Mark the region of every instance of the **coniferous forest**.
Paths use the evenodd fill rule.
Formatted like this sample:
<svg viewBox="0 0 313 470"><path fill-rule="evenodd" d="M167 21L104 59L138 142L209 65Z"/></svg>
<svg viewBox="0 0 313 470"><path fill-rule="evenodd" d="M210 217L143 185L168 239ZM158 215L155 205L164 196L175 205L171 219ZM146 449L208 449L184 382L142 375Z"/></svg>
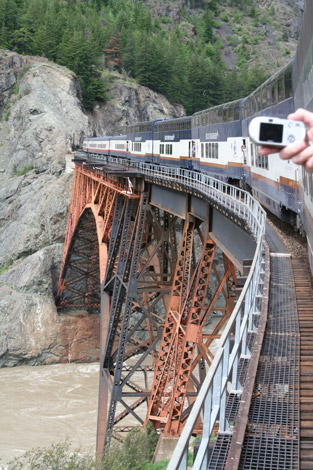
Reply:
<svg viewBox="0 0 313 470"><path fill-rule="evenodd" d="M201 14L189 18L195 31L195 38L189 40L183 33L178 24L170 28L164 28L164 24L171 19L161 19L152 15L149 6L145 1L132 0L0 0L0 47L16 51L21 54L42 56L67 67L77 74L81 86L84 106L91 110L97 100L106 101L106 85L101 73L104 68L125 73L139 83L165 95L170 102L183 104L188 115L208 107L245 96L267 77L261 66L249 68L244 58L232 71L228 71L221 57L222 43L215 33L216 19L221 4L227 3L255 15L254 0L210 0L192 3L201 3Z"/></svg>

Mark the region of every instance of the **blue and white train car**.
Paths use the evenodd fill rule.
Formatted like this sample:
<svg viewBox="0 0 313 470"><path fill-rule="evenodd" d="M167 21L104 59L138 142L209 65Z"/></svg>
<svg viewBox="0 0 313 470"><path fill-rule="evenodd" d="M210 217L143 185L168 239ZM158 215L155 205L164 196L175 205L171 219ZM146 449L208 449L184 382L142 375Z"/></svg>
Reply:
<svg viewBox="0 0 313 470"><path fill-rule="evenodd" d="M96 137L84 139L83 144L83 150L89 154L106 155L116 157L121 157L126 158L128 153L128 144L127 135L122 135L118 136L112 136Z"/></svg>
<svg viewBox="0 0 313 470"><path fill-rule="evenodd" d="M152 137L153 121L148 121L146 122L141 122L131 126L127 127L126 131L129 144L129 153L131 157L132 161L145 162L153 162L153 154L154 150L152 144Z"/></svg>
<svg viewBox="0 0 313 470"><path fill-rule="evenodd" d="M192 137L196 144L200 161L200 168L201 170L225 181L234 182L241 182L243 175L244 153L246 144L245 139L242 139L241 120L241 104L242 100L238 100L227 103L207 109L203 111L195 113L192 117Z"/></svg>
<svg viewBox="0 0 313 470"><path fill-rule="evenodd" d="M199 160L196 159L196 151L195 144L192 140L191 135L191 117L184 117L175 119L159 121L155 123L153 138L153 145L155 150L159 151L154 157L154 163L159 163L189 169L199 169Z"/></svg>
<svg viewBox="0 0 313 470"><path fill-rule="evenodd" d="M313 31L312 27L313 23L313 2L308 0L303 17L303 22L295 59L293 73L293 88L295 109L304 108L313 112ZM300 204L300 215L306 235L308 244L309 258L312 274L313 272L313 174L307 173L303 168L299 168Z"/></svg>
<svg viewBox="0 0 313 470"><path fill-rule="evenodd" d="M244 169L245 181L254 196L270 211L279 217L295 226L299 226L300 222L299 216L299 167L290 161L282 161L277 154L262 157L258 153L258 147L248 138L248 127L251 119L257 116L274 116L287 119L288 114L294 111L294 103L292 89L292 78L293 62L291 62L271 77L246 98L242 102L242 134L247 140L247 153L246 164Z"/></svg>

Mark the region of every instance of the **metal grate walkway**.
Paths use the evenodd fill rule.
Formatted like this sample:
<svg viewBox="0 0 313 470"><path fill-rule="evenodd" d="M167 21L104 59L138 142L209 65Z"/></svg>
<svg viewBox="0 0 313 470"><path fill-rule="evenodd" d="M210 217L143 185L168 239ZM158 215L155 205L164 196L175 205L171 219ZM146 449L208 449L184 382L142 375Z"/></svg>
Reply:
<svg viewBox="0 0 313 470"><path fill-rule="evenodd" d="M294 281L290 257L285 254L279 255L271 254L271 272L268 320L255 382L254 390L249 413L249 421L244 441L239 468L244 469L273 470L299 470L299 358L300 342ZM213 448L208 468L212 470L225 468L226 459L231 436L219 434ZM238 397L229 396L229 420L238 405Z"/></svg>

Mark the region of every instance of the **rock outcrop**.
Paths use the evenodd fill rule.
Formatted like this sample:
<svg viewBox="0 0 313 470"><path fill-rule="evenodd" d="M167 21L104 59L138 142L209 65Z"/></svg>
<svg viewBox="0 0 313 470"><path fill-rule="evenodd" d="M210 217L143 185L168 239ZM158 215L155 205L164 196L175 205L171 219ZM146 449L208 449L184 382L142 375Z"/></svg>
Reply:
<svg viewBox="0 0 313 470"><path fill-rule="evenodd" d="M80 144L84 136L119 133L124 124L149 119L179 116L183 114L183 108L171 106L165 99L145 88L128 82L124 85L119 77L111 85L110 93L113 101L97 107L96 112L88 117L81 105L79 84L74 74L65 68L40 58L21 56L13 52L0 50L0 107L2 118L0 125L0 334L0 366L12 366L20 364L43 364L55 362L76 361L84 362L98 359L99 317L82 312L61 315L57 312L54 301L62 255L73 176L70 165L66 165L72 158L72 147Z"/></svg>
<svg viewBox="0 0 313 470"><path fill-rule="evenodd" d="M132 80L115 73L111 73L108 88L108 94L110 99L106 104L96 106L94 112L89 114L93 135L113 135L123 133L125 126L138 122L149 121L165 117L177 117L185 115L184 108L180 105L171 105L165 97L152 91L146 87L140 86Z"/></svg>

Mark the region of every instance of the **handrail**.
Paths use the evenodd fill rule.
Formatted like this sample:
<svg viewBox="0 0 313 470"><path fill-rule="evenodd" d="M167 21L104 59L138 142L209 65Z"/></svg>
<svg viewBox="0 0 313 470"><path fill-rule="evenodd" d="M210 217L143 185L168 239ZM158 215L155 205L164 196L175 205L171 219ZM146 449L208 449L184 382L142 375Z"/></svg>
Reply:
<svg viewBox="0 0 313 470"><path fill-rule="evenodd" d="M231 430L226 415L227 388L230 383L232 391L238 393L241 388L238 375L238 365L240 357L250 358L247 338L248 332L256 329L253 319L253 315L258 312L256 302L261 292L263 252L263 241L265 229L266 214L258 202L247 192L216 179L208 175L183 169L136 162L129 165L145 175L163 181L174 181L182 186L196 191L204 197L221 205L245 221L246 226L257 243L254 258L247 279L234 309L219 340L216 353L203 383L201 387L166 470L187 470L187 465L189 442L198 418L202 410L203 432L202 437L193 468L195 470L206 470L208 465L208 448L212 431L217 419L219 420L219 432L231 434ZM107 161L117 163L117 159L106 157ZM125 166L125 161L120 163Z"/></svg>
<svg viewBox="0 0 313 470"><path fill-rule="evenodd" d="M256 300L259 289L261 270L263 237L265 226L265 217L262 224L253 262L248 276L240 296L223 333L219 341L216 353L206 377L197 396L190 414L166 470L186 469L189 443L194 426L203 407L203 420L204 426L202 439L193 468L195 470L204 470L208 467L207 454L210 436L219 413L219 427L220 431L231 433L230 429L225 416L226 400L226 383L231 382L233 392L238 390L237 364L240 354L248 358L249 352L247 345L247 332L254 329L252 316L256 311ZM235 337L232 349L230 349L230 337L235 328ZM216 389L220 390L219 397L217 397ZM218 398L220 403L215 404Z"/></svg>
<svg viewBox="0 0 313 470"><path fill-rule="evenodd" d="M257 240L259 236L261 224L261 220L265 217L265 212L257 201L248 192L224 182L204 173L195 172L187 169L157 165L149 163L128 161L124 158L120 158L102 155L91 154L92 157L105 162L120 166L130 171L135 169L144 175L161 180L164 182L169 181L179 183L183 186L198 191L204 197L214 201L225 208L231 211L246 222L248 228L255 240Z"/></svg>

